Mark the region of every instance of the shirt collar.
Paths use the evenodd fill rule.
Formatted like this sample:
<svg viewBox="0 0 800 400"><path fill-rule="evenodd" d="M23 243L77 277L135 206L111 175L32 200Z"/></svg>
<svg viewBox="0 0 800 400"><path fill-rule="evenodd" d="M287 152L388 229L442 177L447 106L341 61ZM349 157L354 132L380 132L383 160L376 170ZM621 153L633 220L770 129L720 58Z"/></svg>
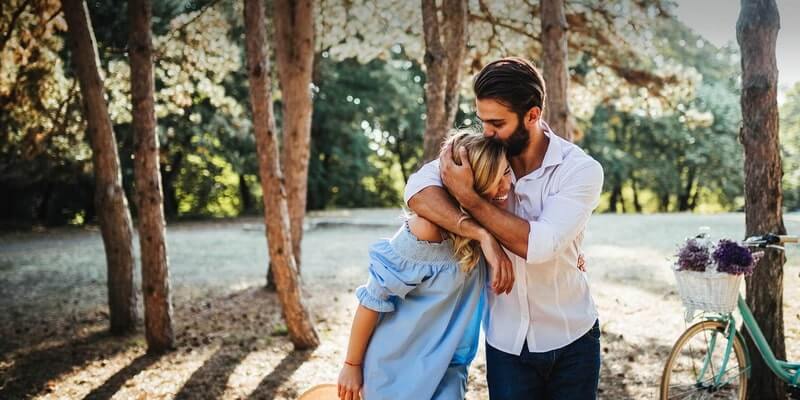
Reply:
<svg viewBox="0 0 800 400"><path fill-rule="evenodd" d="M537 178L542 176L547 167L554 166L562 163L563 159L561 138L556 134L552 130L547 123L542 120L540 122L542 126L542 131L549 139L548 147L540 167L528 174L520 178L513 177L513 183L526 177Z"/></svg>

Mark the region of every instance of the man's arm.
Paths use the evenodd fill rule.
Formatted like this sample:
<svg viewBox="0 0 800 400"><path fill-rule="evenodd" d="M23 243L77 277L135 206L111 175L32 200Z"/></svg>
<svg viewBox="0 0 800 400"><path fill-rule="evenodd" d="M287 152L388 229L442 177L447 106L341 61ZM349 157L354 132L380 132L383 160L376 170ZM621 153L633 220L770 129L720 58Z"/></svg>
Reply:
<svg viewBox="0 0 800 400"><path fill-rule="evenodd" d="M587 222L598 202L602 188L603 178L602 166L593 159L588 160L571 171L563 178L565 181L557 194L547 197L543 205L542 212L537 221L527 221L496 207L476 193L472 187L472 172L468 164L456 165L452 160L451 152L443 152L440 159L443 182L464 208L468 210L479 222L507 248L530 263L539 263L549 260L563 247L574 240ZM467 155L462 153L462 159Z"/></svg>
<svg viewBox="0 0 800 400"><path fill-rule="evenodd" d="M491 286L498 293L507 293L511 291L514 280L513 267L508 257L495 238L484 228L473 219L462 220L463 215L454 199L443 189L441 179L439 175L439 161L435 160L425 165L416 173L411 175L405 189L404 197L409 208L423 218L450 232L478 241L488 264L491 268Z"/></svg>
<svg viewBox="0 0 800 400"><path fill-rule="evenodd" d="M480 241L486 233L475 221L463 221L459 230L458 222L462 215L455 200L444 190L440 176L439 161L435 160L426 164L418 171L410 176L405 189L404 197L409 208L418 215L446 230L471 239Z"/></svg>
<svg viewBox="0 0 800 400"><path fill-rule="evenodd" d="M517 216L492 204L487 200L479 196L475 196L461 204L468 212L506 248L523 259L527 259L528 247L528 239L530 235L530 223L524 219Z"/></svg>

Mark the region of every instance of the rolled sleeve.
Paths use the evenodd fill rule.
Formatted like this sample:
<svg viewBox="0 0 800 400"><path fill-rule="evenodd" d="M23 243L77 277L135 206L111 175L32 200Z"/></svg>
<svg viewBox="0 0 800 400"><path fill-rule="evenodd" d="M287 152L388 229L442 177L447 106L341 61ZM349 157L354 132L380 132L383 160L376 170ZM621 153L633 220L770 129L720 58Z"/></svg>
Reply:
<svg viewBox="0 0 800 400"><path fill-rule="evenodd" d="M573 173L566 176L563 187L556 193L547 197L543 203L542 212L538 219L530 222L530 228L526 261L531 264L547 262L566 246L575 240L587 224L592 212L598 205L603 183L603 170L601 165L593 159L577 168Z"/></svg>
<svg viewBox="0 0 800 400"><path fill-rule="evenodd" d="M380 287L373 284L373 280L364 285L361 286L356 289L356 296L360 304L367 308L377 312L393 312L395 309L395 305L390 299L388 291Z"/></svg>
<svg viewBox="0 0 800 400"><path fill-rule="evenodd" d="M402 299L425 278L427 269L412 265L405 267L398 265L405 262L389 249L389 244L385 241L371 247L370 255L369 277L367 283L356 290L356 295L361 305L378 312L391 312L395 310L395 303L398 299Z"/></svg>
<svg viewBox="0 0 800 400"><path fill-rule="evenodd" d="M443 187L440 175L439 160L437 159L425 164L416 172L410 176L405 188L404 195L404 199L406 206L411 198L425 188L431 186Z"/></svg>

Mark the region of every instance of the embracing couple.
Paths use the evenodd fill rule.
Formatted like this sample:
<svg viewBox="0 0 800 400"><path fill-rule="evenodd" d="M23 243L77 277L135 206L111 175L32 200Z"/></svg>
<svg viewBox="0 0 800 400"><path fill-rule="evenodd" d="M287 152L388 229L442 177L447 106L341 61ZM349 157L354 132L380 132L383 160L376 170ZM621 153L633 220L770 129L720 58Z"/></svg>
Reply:
<svg viewBox="0 0 800 400"><path fill-rule="evenodd" d="M540 72L527 60L506 57L486 65L474 79L477 115L482 122L483 132L455 131L448 136L439 159L429 163L409 178L404 198L412 213L394 236L371 245L368 282L355 291L359 301L338 386L340 399L464 399L469 365L477 351L481 321L485 332L488 388L491 399L596 399L600 365L600 333L597 313L582 264L581 251L583 232L602 192L603 172L601 165L576 146L556 135L542 119L546 91Z"/></svg>

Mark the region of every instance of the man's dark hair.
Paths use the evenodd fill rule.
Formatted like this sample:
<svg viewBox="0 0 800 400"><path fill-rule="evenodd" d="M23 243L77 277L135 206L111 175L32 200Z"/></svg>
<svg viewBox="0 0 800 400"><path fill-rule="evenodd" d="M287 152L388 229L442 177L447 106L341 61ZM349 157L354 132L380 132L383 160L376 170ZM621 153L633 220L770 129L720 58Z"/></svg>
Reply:
<svg viewBox="0 0 800 400"><path fill-rule="evenodd" d="M524 114L534 106L543 109L546 95L545 85L540 72L529 61L516 57L507 57L489 63L476 75L473 85L474 92L477 99L493 99L507 106L520 116Z"/></svg>

